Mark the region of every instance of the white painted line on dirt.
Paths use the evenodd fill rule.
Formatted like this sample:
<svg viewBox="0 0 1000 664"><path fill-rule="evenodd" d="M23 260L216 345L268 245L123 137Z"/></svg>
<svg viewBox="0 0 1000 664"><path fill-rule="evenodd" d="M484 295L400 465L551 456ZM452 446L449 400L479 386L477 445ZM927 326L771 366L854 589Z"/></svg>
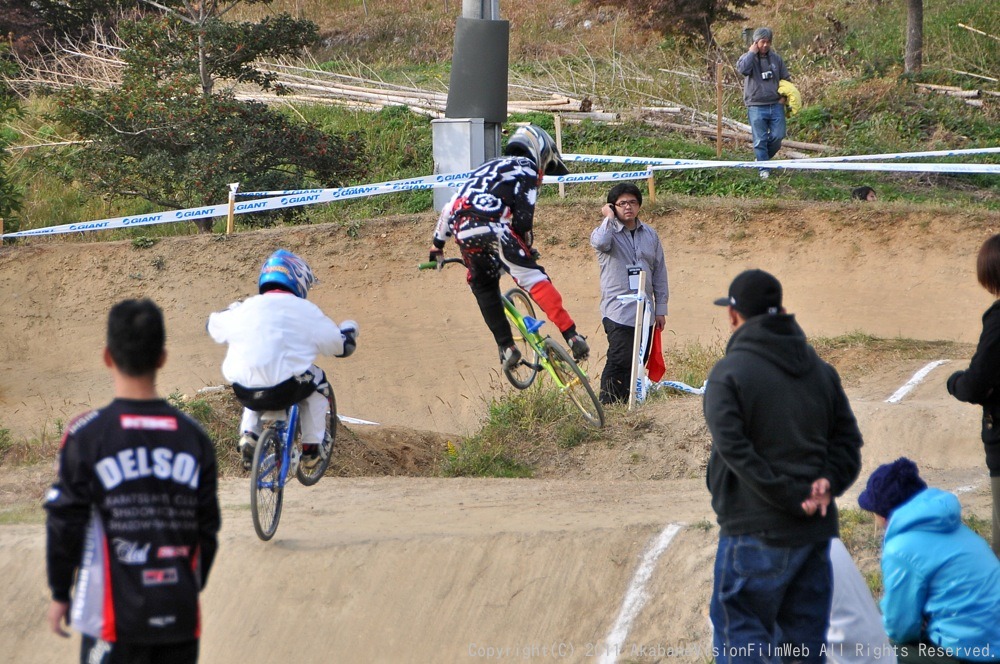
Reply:
<svg viewBox="0 0 1000 664"><path fill-rule="evenodd" d="M605 641L601 664L612 664L617 661L618 654L624 651L625 640L632 623L647 601L649 597L645 589L659 556L665 551L676 534L683 527L679 524L668 524L644 555L629 585L620 612L612 629Z"/></svg>
<svg viewBox="0 0 1000 664"><path fill-rule="evenodd" d="M977 485L965 485L955 488L952 493L956 495L960 495L965 493L969 493L974 491L978 488Z"/></svg>
<svg viewBox="0 0 1000 664"><path fill-rule="evenodd" d="M938 360L930 363L921 369L906 383L902 386L892 395L885 401L888 403L897 403L903 399L914 387L924 380L929 373L936 367L949 361L950 360Z"/></svg>
<svg viewBox="0 0 1000 664"><path fill-rule="evenodd" d="M364 425L371 425L378 426L380 423L365 420L342 415L338 415L338 419L342 422L351 424Z"/></svg>

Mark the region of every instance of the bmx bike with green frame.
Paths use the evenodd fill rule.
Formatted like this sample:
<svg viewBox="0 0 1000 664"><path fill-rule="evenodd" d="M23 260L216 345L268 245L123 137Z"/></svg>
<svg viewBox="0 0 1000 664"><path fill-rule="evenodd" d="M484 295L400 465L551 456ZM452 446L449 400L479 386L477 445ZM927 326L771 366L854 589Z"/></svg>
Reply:
<svg viewBox="0 0 1000 664"><path fill-rule="evenodd" d="M542 335L539 331L544 322L536 317L534 306L528 294L517 286L502 294L502 301L507 318L511 324L514 341L523 357L517 366L503 371L513 386L521 390L527 389L534 381L539 372L543 370L548 372L560 392L568 397L590 427L600 428L604 426L605 418L603 407L591 386L587 374L580 368L567 349L550 337ZM441 261L430 261L419 264L419 270L440 269L447 264L464 264L461 258L448 258Z"/></svg>

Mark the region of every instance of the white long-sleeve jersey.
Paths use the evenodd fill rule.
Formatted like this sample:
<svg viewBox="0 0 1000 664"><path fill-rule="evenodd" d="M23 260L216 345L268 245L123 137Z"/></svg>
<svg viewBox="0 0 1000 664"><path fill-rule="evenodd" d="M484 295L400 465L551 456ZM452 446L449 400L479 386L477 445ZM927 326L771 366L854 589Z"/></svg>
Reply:
<svg viewBox="0 0 1000 664"><path fill-rule="evenodd" d="M250 388L270 387L303 373L313 365L318 355L343 356L345 337L339 326L311 302L281 291L270 291L231 305L227 310L211 314L208 323L208 332L215 341L229 346L221 369L226 380Z"/></svg>

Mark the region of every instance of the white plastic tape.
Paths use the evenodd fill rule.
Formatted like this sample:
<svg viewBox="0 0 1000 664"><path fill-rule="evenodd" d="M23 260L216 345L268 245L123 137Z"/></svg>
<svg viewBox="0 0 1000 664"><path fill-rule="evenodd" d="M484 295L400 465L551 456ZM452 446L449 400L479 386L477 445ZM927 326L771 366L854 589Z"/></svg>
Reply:
<svg viewBox="0 0 1000 664"><path fill-rule="evenodd" d="M704 395L707 383L707 380L699 389L682 382L665 380L657 383L653 383L649 386L651 390L656 389L667 388L700 396Z"/></svg>
<svg viewBox="0 0 1000 664"><path fill-rule="evenodd" d="M930 157L947 157L966 156L976 154L1000 154L1000 147L990 147L988 148L977 148L899 153L882 153L878 154L820 157L791 160L772 160L771 163L836 162L921 158ZM733 161L725 162L714 160L677 159L646 157L579 154L563 154L563 161L570 162L605 164L617 163L628 164L677 165L706 164L711 165L746 163Z"/></svg>
<svg viewBox="0 0 1000 664"><path fill-rule="evenodd" d="M269 197L259 200L243 201L235 204L234 213L240 214L273 210L418 189L427 189L435 186L456 187L468 180L468 173L456 173L430 176L365 185L326 189L291 190L279 192L264 192ZM228 203L147 214L113 218L34 229L6 234L5 238L23 237L133 227L223 216L228 214ZM243 193L239 195L255 195Z"/></svg>
<svg viewBox="0 0 1000 664"><path fill-rule="evenodd" d="M469 180L472 171L440 174L362 185L334 188L255 192L239 192L240 196L258 197L258 200L245 200L234 205L235 214L268 211L299 206L393 193L442 187L457 188ZM850 163L874 159L906 159L918 157L947 157L999 153L1000 147L865 155L793 160L773 160L766 162L768 169L833 170L952 173L977 174L1000 174L1000 164L944 163ZM761 168L763 163L754 161L717 161L605 155L565 154L564 160L577 163L646 165L644 170L585 173L543 177L543 182L549 184L569 184L648 179L655 171L700 168ZM1 236L7 238L38 236L142 226L227 216L230 208L228 203L59 225L10 233Z"/></svg>

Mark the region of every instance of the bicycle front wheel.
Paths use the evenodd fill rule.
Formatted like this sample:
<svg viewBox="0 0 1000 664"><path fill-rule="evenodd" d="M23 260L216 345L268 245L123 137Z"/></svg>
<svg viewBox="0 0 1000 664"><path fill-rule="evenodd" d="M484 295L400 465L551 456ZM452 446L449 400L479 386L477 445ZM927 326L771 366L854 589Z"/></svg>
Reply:
<svg viewBox="0 0 1000 664"><path fill-rule="evenodd" d="M273 427L268 427L261 435L257 443L251 468L251 512L253 524L258 537L266 542L271 539L276 531L280 517L283 499L282 468L283 459L277 433Z"/></svg>
<svg viewBox="0 0 1000 664"><path fill-rule="evenodd" d="M568 396L580 412L588 424L597 428L602 428L605 421L603 408L597 396L590 385L588 377L572 358L565 348L550 338L545 338L545 345L549 362L557 377L560 389Z"/></svg>
<svg viewBox="0 0 1000 664"><path fill-rule="evenodd" d="M538 354L516 325L511 325L515 344L521 354L522 358L521 364L510 370L503 370L506 376L513 386L522 390L528 388L533 382L538 372ZM511 302L522 318L528 316L535 318L536 314L531 301L527 294L520 288L514 288L506 292L503 296Z"/></svg>
<svg viewBox="0 0 1000 664"><path fill-rule="evenodd" d="M317 483L324 475L329 465L335 441L337 422L338 422L335 398L331 387L329 397L329 404L326 419L326 438L317 458L308 460L301 458L297 468L296 475L300 483L306 486L311 486Z"/></svg>

